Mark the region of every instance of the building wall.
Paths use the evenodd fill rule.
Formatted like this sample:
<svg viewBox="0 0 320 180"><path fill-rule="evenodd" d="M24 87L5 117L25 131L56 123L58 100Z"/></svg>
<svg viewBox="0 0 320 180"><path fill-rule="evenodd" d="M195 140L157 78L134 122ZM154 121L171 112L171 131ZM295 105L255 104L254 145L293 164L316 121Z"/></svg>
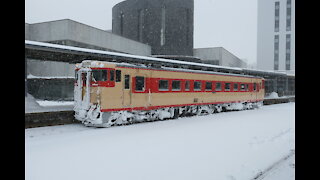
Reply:
<svg viewBox="0 0 320 180"><path fill-rule="evenodd" d="M75 64L71 64L63 62L51 61L46 61L31 59L27 59L27 77L44 77L42 78L51 77L58 77L63 78L61 77L67 78L74 77Z"/></svg>
<svg viewBox="0 0 320 180"><path fill-rule="evenodd" d="M129 39L110 33L106 31L102 30L68 19L63 19L65 20L60 20L41 23L30 24L26 24L26 39L31 40L45 42L50 42L62 44L67 45L74 45L79 47L113 51L126 53L140 55L144 55L148 56L151 55L151 46Z"/></svg>
<svg viewBox="0 0 320 180"><path fill-rule="evenodd" d="M287 20L287 0L258 0L258 21L257 54L257 68L263 70L271 70L286 71L289 73L294 73L295 65L295 0L291 0L291 29L287 30L286 26ZM289 33L291 35L290 48L290 69L288 70L286 66L286 37ZM275 36L279 36L279 53L278 68L275 68L275 47L277 46L275 43ZM278 2L280 6L279 11L279 31L277 32L275 27L276 19L276 2Z"/></svg>
<svg viewBox="0 0 320 180"><path fill-rule="evenodd" d="M151 45L153 55L182 55L193 56L193 23L194 1L192 0L126 0L115 5L112 10L112 32L119 35L147 44Z"/></svg>
<svg viewBox="0 0 320 180"><path fill-rule="evenodd" d="M194 56L198 57L204 61L206 63L208 63L222 66L233 67L239 67L244 68L246 67L246 63L222 47L215 47L213 48L200 48L194 49Z"/></svg>

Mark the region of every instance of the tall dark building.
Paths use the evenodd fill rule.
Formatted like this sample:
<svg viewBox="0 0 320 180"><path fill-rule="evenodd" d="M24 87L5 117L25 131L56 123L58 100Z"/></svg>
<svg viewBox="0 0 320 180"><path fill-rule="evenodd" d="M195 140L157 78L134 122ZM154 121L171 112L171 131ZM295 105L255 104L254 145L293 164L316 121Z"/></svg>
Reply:
<svg viewBox="0 0 320 180"><path fill-rule="evenodd" d="M194 0L126 0L115 5L112 10L112 33L120 35L152 46L152 55L180 55L193 56L193 48L194 4Z"/></svg>

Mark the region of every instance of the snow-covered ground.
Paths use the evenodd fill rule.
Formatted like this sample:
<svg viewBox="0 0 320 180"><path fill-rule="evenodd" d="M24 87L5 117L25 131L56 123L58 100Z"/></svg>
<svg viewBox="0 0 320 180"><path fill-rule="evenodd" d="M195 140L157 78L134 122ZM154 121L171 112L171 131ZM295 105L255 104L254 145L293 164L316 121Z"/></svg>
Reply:
<svg viewBox="0 0 320 180"><path fill-rule="evenodd" d="M72 179L79 180L103 180L107 179L118 180L191 180L199 179L204 180L250 180L295 149L295 103L287 103L266 106L253 110L229 112L195 117L188 117L170 120L106 128L89 128L79 124L25 129L25 180L68 180ZM269 176L265 177L264 180L272 180L289 178L294 179L294 165L281 167Z"/></svg>

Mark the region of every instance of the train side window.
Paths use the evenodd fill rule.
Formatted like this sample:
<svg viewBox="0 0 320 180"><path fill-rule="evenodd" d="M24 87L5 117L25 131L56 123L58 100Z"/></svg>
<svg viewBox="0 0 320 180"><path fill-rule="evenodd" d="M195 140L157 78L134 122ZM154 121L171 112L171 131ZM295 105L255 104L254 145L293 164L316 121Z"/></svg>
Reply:
<svg viewBox="0 0 320 180"><path fill-rule="evenodd" d="M245 91L249 91L249 84L245 84Z"/></svg>
<svg viewBox="0 0 320 180"><path fill-rule="evenodd" d="M136 76L135 81L136 79L135 86L135 90L138 91L144 91L145 89L145 78L141 76Z"/></svg>
<svg viewBox="0 0 320 180"><path fill-rule="evenodd" d="M116 82L121 82L121 70L116 70Z"/></svg>
<svg viewBox="0 0 320 180"><path fill-rule="evenodd" d="M206 82L205 90L207 91L211 91L212 89L212 82Z"/></svg>
<svg viewBox="0 0 320 180"><path fill-rule="evenodd" d="M225 83L225 91L230 91L231 85L231 83Z"/></svg>
<svg viewBox="0 0 320 180"><path fill-rule="evenodd" d="M167 80L159 80L158 83L158 89L162 91L168 91L169 89L169 81Z"/></svg>
<svg viewBox="0 0 320 180"><path fill-rule="evenodd" d="M110 81L114 81L114 79L115 71L114 70L110 70Z"/></svg>
<svg viewBox="0 0 320 180"><path fill-rule="evenodd" d="M245 91L245 84L241 84L240 86L240 90L243 91Z"/></svg>
<svg viewBox="0 0 320 180"><path fill-rule="evenodd" d="M185 91L190 91L190 81L185 81Z"/></svg>
<svg viewBox="0 0 320 180"><path fill-rule="evenodd" d="M173 80L172 83L172 90L175 91L180 91L181 89L181 81L175 80Z"/></svg>
<svg viewBox="0 0 320 180"><path fill-rule="evenodd" d="M234 91L238 91L238 84L236 83L234 83L234 89L233 87Z"/></svg>
<svg viewBox="0 0 320 180"><path fill-rule="evenodd" d="M194 81L194 91L201 91L201 81Z"/></svg>
<svg viewBox="0 0 320 180"><path fill-rule="evenodd" d="M256 91L257 89L257 84L255 82L253 85L253 90Z"/></svg>
<svg viewBox="0 0 320 180"><path fill-rule="evenodd" d="M125 75L125 88L123 89L130 89L130 75Z"/></svg>
<svg viewBox="0 0 320 180"><path fill-rule="evenodd" d="M218 82L216 84L216 91L221 91L222 89L221 84L222 83Z"/></svg>

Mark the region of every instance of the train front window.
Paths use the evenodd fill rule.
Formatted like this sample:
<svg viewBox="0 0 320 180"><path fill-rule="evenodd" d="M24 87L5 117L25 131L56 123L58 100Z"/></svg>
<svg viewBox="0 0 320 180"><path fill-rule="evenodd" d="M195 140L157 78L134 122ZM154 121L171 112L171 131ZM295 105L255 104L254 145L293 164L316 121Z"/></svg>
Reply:
<svg viewBox="0 0 320 180"><path fill-rule="evenodd" d="M96 82L99 81L106 81L107 79L107 70L92 70L92 81Z"/></svg>

